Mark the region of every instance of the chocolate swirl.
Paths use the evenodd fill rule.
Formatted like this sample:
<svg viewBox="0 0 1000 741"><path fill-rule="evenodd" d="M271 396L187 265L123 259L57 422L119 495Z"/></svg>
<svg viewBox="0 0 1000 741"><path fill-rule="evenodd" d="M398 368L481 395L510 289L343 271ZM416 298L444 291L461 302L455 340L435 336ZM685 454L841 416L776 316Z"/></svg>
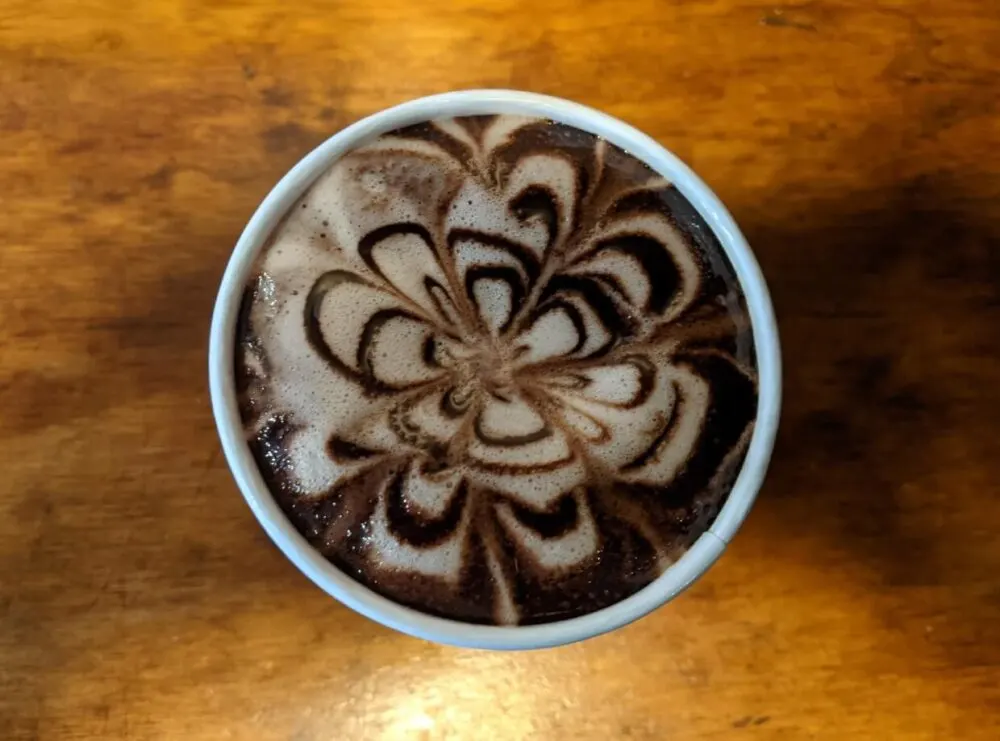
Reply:
<svg viewBox="0 0 1000 741"><path fill-rule="evenodd" d="M679 192L638 160L588 133L547 121L505 116L432 121L389 133L341 157L311 188L271 236L243 305L236 370L247 435L262 472L290 519L329 560L364 584L402 603L449 618L482 623L539 623L580 615L620 600L652 581L712 522L741 465L757 406L751 335L739 286L713 234Z"/></svg>

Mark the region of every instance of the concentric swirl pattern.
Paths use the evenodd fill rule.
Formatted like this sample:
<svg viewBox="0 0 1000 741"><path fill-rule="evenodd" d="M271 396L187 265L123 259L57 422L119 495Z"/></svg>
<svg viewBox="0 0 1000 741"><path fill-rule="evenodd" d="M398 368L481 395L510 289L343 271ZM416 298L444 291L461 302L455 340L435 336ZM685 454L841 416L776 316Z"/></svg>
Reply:
<svg viewBox="0 0 1000 741"><path fill-rule="evenodd" d="M752 342L741 291L715 237L678 191L635 158L589 134L552 122L504 116L434 121L390 133L346 155L317 181L273 234L244 300L236 370L247 433L262 472L289 517L319 550L354 578L391 598L431 613L471 622L539 623L591 612L630 595L655 578L710 524L737 474L753 424L757 398Z"/></svg>

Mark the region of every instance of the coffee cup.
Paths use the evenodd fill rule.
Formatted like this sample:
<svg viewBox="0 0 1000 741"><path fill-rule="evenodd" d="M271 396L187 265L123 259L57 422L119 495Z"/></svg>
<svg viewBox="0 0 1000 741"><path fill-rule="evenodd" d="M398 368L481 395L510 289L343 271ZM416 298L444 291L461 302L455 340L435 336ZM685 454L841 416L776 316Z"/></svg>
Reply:
<svg viewBox="0 0 1000 741"><path fill-rule="evenodd" d="M571 643L624 626L670 600L699 578L721 555L751 507L765 475L777 427L780 404L780 357L777 330L766 285L751 251L731 216L710 189L686 166L656 142L623 122L584 106L551 97L513 91L485 90L449 93L419 99L374 114L337 133L301 160L268 194L241 235L222 280L212 322L209 357L211 400L224 452L240 490L265 531L292 562L324 591L358 612L389 627L425 639L460 646L499 649L528 649ZM249 448L240 414L234 370L238 321L245 288L259 254L276 227L302 195L330 165L362 143L387 132L435 119L496 114L519 115L555 121L593 135L633 155L675 186L700 215L721 246L742 289L752 330L757 370L757 403L756 420L738 476L714 521L677 560L645 587L618 602L578 617L540 624L510 626L473 624L427 614L391 600L351 578L321 555L289 520L270 491Z"/></svg>

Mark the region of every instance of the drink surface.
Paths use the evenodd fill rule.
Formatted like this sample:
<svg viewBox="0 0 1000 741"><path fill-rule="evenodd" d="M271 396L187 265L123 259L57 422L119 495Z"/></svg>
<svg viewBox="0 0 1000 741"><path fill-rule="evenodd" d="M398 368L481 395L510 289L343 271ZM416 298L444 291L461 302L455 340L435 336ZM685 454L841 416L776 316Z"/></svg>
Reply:
<svg viewBox="0 0 1000 741"><path fill-rule="evenodd" d="M540 624L592 612L633 594L661 574L712 523L739 472L755 419L757 394L752 336L742 292L721 246L697 212L676 189L641 161L589 133L549 121L507 115L425 122L381 136L338 159L297 202L269 238L245 293L237 337L236 375L246 436L266 482L291 521L320 552L351 577L389 598L428 613L475 623Z"/></svg>

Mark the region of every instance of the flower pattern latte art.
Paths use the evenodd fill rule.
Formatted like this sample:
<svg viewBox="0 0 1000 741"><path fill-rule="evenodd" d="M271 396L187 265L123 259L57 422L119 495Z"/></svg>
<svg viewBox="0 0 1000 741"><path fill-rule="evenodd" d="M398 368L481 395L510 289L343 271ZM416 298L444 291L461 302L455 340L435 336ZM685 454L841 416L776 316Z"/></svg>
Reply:
<svg viewBox="0 0 1000 741"><path fill-rule="evenodd" d="M337 160L292 209L266 245L244 299L235 369L247 436L264 478L291 521L334 564L372 590L425 612L470 622L507 624L548 622L592 612L631 595L653 580L710 526L739 471L753 427L757 398L751 331L735 274L709 227L675 188L635 158L590 134L548 121L501 115L426 122L382 136Z"/></svg>

